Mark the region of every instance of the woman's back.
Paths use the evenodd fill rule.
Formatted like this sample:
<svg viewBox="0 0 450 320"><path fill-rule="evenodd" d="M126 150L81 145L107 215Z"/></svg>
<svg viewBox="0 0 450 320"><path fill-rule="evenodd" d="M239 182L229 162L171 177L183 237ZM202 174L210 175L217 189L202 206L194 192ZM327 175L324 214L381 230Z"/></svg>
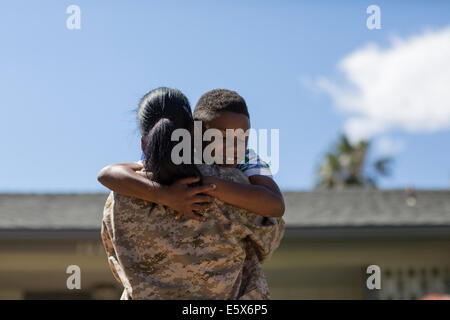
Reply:
<svg viewBox="0 0 450 320"><path fill-rule="evenodd" d="M206 221L202 222L189 219L174 220L175 213L169 208L164 208L145 201L111 193L105 206L102 235L113 272L125 288L123 299L244 299L248 297L255 299L269 299L269 294L267 284L260 263L269 256L278 246L284 230L284 222L282 218L268 219L216 200L213 207L205 211ZM198 167L203 175L211 175L241 183L248 183L247 177L240 170L213 166L203 165Z"/></svg>

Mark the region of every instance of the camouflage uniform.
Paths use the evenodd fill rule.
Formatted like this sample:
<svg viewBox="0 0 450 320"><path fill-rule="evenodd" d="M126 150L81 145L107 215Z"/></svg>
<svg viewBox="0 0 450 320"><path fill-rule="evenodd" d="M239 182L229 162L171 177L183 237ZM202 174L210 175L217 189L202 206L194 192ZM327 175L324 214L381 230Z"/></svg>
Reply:
<svg viewBox="0 0 450 320"><path fill-rule="evenodd" d="M280 218L266 218L217 200L213 202L213 207L202 212L206 217L206 221L200 222L184 217L179 220L174 219L176 213L171 209L134 198L111 193L106 201L102 229L102 239L107 252L109 264L115 277L125 287L121 299L270 299L269 289L261 266L262 262L268 259L279 244L284 232L284 220ZM237 169L205 165L200 165L200 169L203 174L241 183L249 183L247 177Z"/></svg>

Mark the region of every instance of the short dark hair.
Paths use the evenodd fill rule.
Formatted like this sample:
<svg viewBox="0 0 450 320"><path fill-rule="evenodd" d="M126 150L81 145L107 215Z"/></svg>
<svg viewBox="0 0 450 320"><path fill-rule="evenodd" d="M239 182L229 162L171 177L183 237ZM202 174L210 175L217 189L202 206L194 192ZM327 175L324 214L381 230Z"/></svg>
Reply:
<svg viewBox="0 0 450 320"><path fill-rule="evenodd" d="M243 97L242 97L236 92L231 90L223 89L214 89L202 95L196 105L194 111L194 120L204 121L208 121L213 119L219 112L226 111L233 112L245 115L250 118L246 103Z"/></svg>

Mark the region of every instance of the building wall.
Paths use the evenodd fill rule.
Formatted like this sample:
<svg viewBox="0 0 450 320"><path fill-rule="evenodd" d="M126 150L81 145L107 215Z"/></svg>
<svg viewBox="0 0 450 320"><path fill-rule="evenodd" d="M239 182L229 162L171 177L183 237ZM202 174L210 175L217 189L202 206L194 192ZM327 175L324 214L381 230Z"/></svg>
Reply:
<svg viewBox="0 0 450 320"><path fill-rule="evenodd" d="M288 230L280 247L263 267L269 282L273 299L355 299L378 298L410 298L411 291L418 296L425 294L427 290L449 290L448 275L450 264L450 238L417 238L385 239L365 237L359 238L339 238L327 237L310 239L293 235ZM110 272L103 246L96 232L85 239L80 238L54 239L35 239L31 236L17 240L13 238L0 240L0 299L46 299L50 298L83 299L119 298L121 289ZM368 276L365 272L367 266L373 264L380 266L381 270L382 289L369 291L366 287L366 280ZM69 276L66 272L68 265L78 265L81 270L81 290L68 290L65 282ZM438 277L434 277L434 269L439 271ZM412 269L414 276L409 275Z"/></svg>
<svg viewBox="0 0 450 320"><path fill-rule="evenodd" d="M103 246L97 232L87 239L83 240L65 239L48 239L44 240L40 239L33 240L31 239L15 241L11 240L0 242L0 299L23 299L30 298L37 299L58 298L65 299L116 298L120 297L121 289L110 271ZM81 271L81 289L68 290L66 282L71 274L65 273L69 265L79 266Z"/></svg>
<svg viewBox="0 0 450 320"><path fill-rule="evenodd" d="M287 236L284 238L280 247L274 254L271 260L263 266L270 285L273 299L364 299L381 298L408 299L422 296L429 292L444 291L449 292L450 248L450 239L446 237L436 239L430 238L391 238L385 239L365 237L340 239L336 238L317 239L311 240ZM366 271L368 265L378 265L381 269L381 290L367 290L366 281L369 276ZM417 283L425 288L416 289ZM434 274L435 270L439 270L437 278ZM414 276L409 276L412 269Z"/></svg>

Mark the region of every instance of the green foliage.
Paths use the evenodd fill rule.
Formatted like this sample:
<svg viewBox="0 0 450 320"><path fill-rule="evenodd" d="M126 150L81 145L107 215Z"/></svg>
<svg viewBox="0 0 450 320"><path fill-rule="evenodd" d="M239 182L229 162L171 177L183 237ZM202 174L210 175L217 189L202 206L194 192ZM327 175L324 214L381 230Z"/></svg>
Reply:
<svg viewBox="0 0 450 320"><path fill-rule="evenodd" d="M318 180L317 187L332 188L341 188L351 186L363 186L376 187L378 177L390 175L390 166L393 160L387 157L378 159L372 164L367 164L367 156L370 145L369 141L362 140L353 145L345 135L341 135L339 139L333 147L331 151L325 154L322 162L319 167L318 174Z"/></svg>

